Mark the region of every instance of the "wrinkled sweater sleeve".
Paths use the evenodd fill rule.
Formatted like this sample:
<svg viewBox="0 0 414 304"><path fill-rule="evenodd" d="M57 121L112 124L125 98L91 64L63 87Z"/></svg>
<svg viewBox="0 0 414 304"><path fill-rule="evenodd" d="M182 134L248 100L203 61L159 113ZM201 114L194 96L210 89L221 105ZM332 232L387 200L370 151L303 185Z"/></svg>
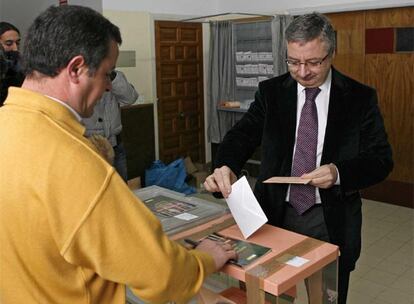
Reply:
<svg viewBox="0 0 414 304"><path fill-rule="evenodd" d="M168 239L163 232L159 221L152 213L127 187L117 174L112 174L95 198L95 201L83 217L78 227L71 237L62 248L62 254L68 262L93 270L103 278L129 286L138 297L151 303L163 303L167 301L174 301L180 303L187 302L200 288L205 277L215 271L214 259L208 254L194 250L189 251L177 243Z"/></svg>

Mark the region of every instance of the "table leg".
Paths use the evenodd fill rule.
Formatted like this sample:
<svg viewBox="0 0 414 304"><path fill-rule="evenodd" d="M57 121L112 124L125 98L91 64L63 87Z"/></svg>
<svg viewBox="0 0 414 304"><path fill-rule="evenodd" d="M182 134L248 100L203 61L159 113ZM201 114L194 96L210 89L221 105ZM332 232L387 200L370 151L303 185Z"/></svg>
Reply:
<svg viewBox="0 0 414 304"><path fill-rule="evenodd" d="M305 280L309 300L309 304L318 304L323 303L323 295L322 282L323 278L322 274L322 270L319 270Z"/></svg>
<svg viewBox="0 0 414 304"><path fill-rule="evenodd" d="M265 302L265 292L263 286L263 281L260 279L256 278L252 276L246 276L246 286L247 300L247 304L264 304Z"/></svg>

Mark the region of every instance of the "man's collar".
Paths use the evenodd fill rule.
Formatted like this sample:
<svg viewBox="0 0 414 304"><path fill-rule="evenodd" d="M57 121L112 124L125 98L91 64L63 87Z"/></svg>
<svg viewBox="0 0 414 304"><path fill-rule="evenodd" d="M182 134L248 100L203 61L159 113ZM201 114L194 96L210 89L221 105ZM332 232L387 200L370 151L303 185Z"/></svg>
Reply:
<svg viewBox="0 0 414 304"><path fill-rule="evenodd" d="M80 123L82 121L82 117L71 107L66 103L56 98L51 96L45 95L46 96L55 101L61 104L70 110L75 116Z"/></svg>
<svg viewBox="0 0 414 304"><path fill-rule="evenodd" d="M85 131L85 127L78 121L79 114L73 112L74 110L68 107L65 103L32 90L24 88L10 87L8 96L5 102L4 106L15 106L36 111L50 117L53 120L60 124L65 125L74 130L74 131L83 135Z"/></svg>

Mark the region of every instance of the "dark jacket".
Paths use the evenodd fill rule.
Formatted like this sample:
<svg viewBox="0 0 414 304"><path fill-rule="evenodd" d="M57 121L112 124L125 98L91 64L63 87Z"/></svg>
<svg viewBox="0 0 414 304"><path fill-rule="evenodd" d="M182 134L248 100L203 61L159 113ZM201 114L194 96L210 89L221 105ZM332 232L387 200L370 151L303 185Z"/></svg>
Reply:
<svg viewBox="0 0 414 304"><path fill-rule="evenodd" d="M362 220L360 190L384 180L393 168L392 154L378 105L376 91L332 69L332 80L326 130L321 161L321 165L333 163L337 166L340 177L340 185L325 189L319 189L326 223L331 242L340 246L340 267L352 271L359 256L361 247L361 224ZM288 187L286 184L265 184L261 181L273 176L290 176L295 138L297 105L297 83L288 73L280 76L261 82L255 97L255 101L243 117L226 135L218 149L214 167L227 165L238 175L244 164L250 157L257 146L261 145L261 162L260 171L254 192L269 220L269 224L280 226L284 217L285 200Z"/></svg>
<svg viewBox="0 0 414 304"><path fill-rule="evenodd" d="M11 86L20 87L24 80L25 76L21 70L19 52L15 51L4 52L0 51L0 107L2 106L7 96L8 92L8 88Z"/></svg>

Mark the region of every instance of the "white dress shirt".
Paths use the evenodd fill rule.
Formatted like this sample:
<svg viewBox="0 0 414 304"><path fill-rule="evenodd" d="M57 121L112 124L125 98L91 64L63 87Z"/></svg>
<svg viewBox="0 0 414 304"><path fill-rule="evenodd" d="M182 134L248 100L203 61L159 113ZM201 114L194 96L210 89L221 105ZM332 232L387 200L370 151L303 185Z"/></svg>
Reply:
<svg viewBox="0 0 414 304"><path fill-rule="evenodd" d="M46 96L55 101L64 106L70 110L70 112L72 112L78 121L81 122L82 120L81 116L70 106L66 103L56 98L46 95Z"/></svg>
<svg viewBox="0 0 414 304"><path fill-rule="evenodd" d="M324 142L327 120L329 105L329 100L331 85L332 71L330 70L324 83L319 87L320 91L315 100L317 110L318 120L318 136L316 156L316 168L320 167L322 153ZM305 102L305 87L298 83L297 88L297 114L296 127L295 142L294 146L293 155L295 154L296 146L297 135L300 117L301 117L301 112ZM320 204L321 200L319 192L319 188L315 188L316 194L316 204ZM287 192L286 200L288 203L290 192L290 185ZM335 184L339 184L339 173L338 178Z"/></svg>

